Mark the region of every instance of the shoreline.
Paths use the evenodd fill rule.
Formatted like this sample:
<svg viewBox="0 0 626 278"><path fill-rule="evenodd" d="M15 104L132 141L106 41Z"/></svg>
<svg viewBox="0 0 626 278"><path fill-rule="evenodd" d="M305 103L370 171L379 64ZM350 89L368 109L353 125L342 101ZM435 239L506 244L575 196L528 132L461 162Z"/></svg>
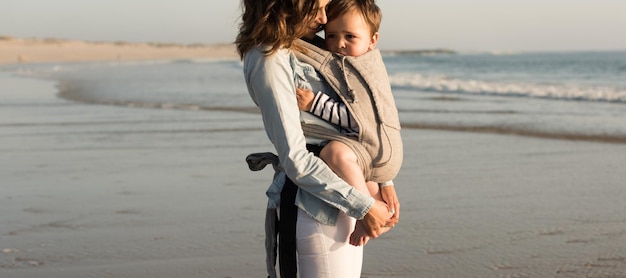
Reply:
<svg viewBox="0 0 626 278"><path fill-rule="evenodd" d="M234 45L225 43L219 44L193 44L187 45L168 43L145 43L111 42L95 42L49 38L45 39L39 39L35 38L25 39L0 36L0 66L9 65L54 62L88 62L111 61L137 61L160 60L189 59L238 59Z"/></svg>
<svg viewBox="0 0 626 278"><path fill-rule="evenodd" d="M450 125L436 124L410 123L401 122L401 129L428 130L458 132L467 132L483 134L510 135L524 137L555 140L576 141L591 142L613 144L626 144L626 137L615 135L593 135L585 134L544 132L537 130L522 129L511 127ZM187 111L213 111L236 112L251 114L259 114L258 108L250 106L231 107L223 106L206 107L188 104L147 103L128 101L111 101L101 100L101 101L86 99L62 88L65 86L57 85L58 89L57 97L67 100L89 104L94 104L153 109L171 109Z"/></svg>
<svg viewBox="0 0 626 278"><path fill-rule="evenodd" d="M616 136L608 135L590 135L586 134L558 133L544 132L536 130L523 129L508 127L475 126L447 125L439 125L408 123L410 124L402 124L402 128L448 131L457 132L467 132L482 133L504 135L511 135L525 137L544 139L591 142L613 144L626 144L626 137L615 135Z"/></svg>

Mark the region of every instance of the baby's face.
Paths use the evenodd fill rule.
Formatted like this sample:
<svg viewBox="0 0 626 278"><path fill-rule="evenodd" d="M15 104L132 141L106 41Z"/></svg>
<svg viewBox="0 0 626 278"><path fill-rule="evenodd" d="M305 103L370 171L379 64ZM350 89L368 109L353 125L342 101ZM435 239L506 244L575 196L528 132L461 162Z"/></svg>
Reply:
<svg viewBox="0 0 626 278"><path fill-rule="evenodd" d="M376 43L378 38L378 34L372 35L369 26L366 22L361 14L358 11L354 10L343 15L328 22L325 27L325 38L327 50L349 56L359 56L375 48Z"/></svg>

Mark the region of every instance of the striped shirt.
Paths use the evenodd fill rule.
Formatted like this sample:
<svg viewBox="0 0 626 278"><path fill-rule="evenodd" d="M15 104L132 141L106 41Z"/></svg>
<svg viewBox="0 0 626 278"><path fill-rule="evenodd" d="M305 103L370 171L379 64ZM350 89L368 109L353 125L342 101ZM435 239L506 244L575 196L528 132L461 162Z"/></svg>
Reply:
<svg viewBox="0 0 626 278"><path fill-rule="evenodd" d="M324 120L339 126L343 128L347 134L358 134L359 130L358 125L343 102L335 100L321 92L317 92L314 98L310 112Z"/></svg>

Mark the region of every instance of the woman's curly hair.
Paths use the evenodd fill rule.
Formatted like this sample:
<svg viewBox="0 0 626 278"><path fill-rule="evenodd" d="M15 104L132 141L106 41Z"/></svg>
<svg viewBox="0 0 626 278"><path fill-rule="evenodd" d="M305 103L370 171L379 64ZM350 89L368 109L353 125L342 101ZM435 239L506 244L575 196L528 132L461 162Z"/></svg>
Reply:
<svg viewBox="0 0 626 278"><path fill-rule="evenodd" d="M239 32L235 41L240 59L252 48L259 45L266 45L270 47L266 52L267 55L274 53L281 48L292 48L293 42L305 34L308 27L307 23L315 17L318 5L318 0L242 0L241 7L243 11L239 28Z"/></svg>

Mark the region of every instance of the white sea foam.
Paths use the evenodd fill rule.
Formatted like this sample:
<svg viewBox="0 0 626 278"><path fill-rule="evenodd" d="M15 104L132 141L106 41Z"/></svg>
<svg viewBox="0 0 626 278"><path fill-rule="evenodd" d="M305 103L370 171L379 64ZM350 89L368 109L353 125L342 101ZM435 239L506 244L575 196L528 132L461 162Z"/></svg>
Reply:
<svg viewBox="0 0 626 278"><path fill-rule="evenodd" d="M428 75L416 73L399 73L390 75L391 86L408 88L417 90L464 94L516 96L557 99L597 101L620 102L626 102L626 89L613 86L599 85L586 85L562 83L548 84L496 81L468 80L453 78L443 75Z"/></svg>

